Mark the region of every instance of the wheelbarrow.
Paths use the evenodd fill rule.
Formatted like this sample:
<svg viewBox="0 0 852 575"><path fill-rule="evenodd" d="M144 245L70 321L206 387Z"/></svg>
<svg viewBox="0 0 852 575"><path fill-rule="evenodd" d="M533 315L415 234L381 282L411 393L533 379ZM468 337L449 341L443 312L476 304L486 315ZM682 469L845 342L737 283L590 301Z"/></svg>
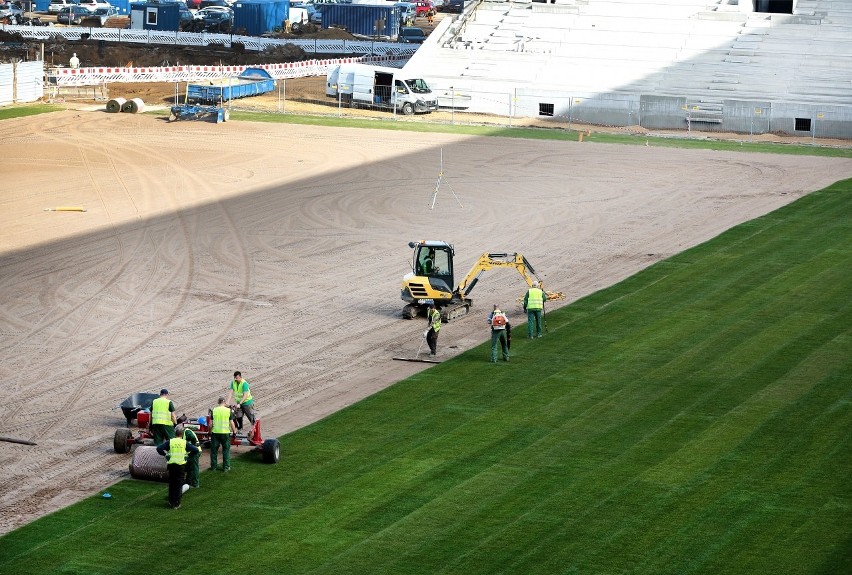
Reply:
<svg viewBox="0 0 852 575"><path fill-rule="evenodd" d="M133 394L123 401L119 405L127 421L127 427L131 427L133 420L137 419L138 412L145 410L151 410L153 400L159 397L159 394L142 392L138 392Z"/></svg>

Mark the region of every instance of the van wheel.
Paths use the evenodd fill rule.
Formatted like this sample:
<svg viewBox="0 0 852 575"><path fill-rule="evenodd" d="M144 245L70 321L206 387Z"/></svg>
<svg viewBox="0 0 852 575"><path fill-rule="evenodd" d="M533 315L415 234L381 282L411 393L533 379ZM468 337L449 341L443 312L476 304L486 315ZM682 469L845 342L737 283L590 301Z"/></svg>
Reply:
<svg viewBox="0 0 852 575"><path fill-rule="evenodd" d="M403 105L402 109L402 113L405 115L412 115L414 112L414 108L412 104L407 102Z"/></svg>

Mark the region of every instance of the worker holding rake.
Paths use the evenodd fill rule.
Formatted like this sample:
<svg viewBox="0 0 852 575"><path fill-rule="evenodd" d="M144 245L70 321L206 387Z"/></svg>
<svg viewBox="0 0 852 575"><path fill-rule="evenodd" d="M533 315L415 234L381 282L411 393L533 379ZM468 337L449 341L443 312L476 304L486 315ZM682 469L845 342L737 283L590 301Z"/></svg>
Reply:
<svg viewBox="0 0 852 575"><path fill-rule="evenodd" d="M440 312L436 309L434 304L430 304L427 311L427 320L429 324L429 327L425 334L430 350L430 355L435 357L437 350L437 342L442 320L441 319Z"/></svg>

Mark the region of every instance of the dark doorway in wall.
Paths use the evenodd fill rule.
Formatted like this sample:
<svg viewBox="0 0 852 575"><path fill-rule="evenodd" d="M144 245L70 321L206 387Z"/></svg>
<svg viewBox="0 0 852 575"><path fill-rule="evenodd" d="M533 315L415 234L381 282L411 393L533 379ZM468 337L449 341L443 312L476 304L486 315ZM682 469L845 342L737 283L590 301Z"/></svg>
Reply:
<svg viewBox="0 0 852 575"><path fill-rule="evenodd" d="M794 131L811 132L811 118L795 118Z"/></svg>
<svg viewBox="0 0 852 575"><path fill-rule="evenodd" d="M794 1L792 0L754 0L754 12L787 14L792 14Z"/></svg>

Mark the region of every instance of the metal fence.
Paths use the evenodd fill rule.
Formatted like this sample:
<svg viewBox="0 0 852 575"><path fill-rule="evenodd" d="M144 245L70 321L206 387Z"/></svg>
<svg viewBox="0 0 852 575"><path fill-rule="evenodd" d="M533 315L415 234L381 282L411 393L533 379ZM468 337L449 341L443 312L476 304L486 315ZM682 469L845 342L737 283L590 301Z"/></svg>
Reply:
<svg viewBox="0 0 852 575"><path fill-rule="evenodd" d="M738 133L746 137L769 133L791 136L819 138L852 139L852 106L816 106L783 104L760 101L724 100L714 104L711 110L707 110L707 103L693 103L688 97L618 94L569 94L551 91L517 90L502 92L463 91L446 89L437 91L439 112L416 116L419 121L466 124L491 124L505 126L550 126L571 129L578 126L598 126L639 131L681 131L687 135L691 133ZM325 76L292 80L297 89L284 87L290 80L282 82L283 93L277 95L274 107L253 98L232 102L231 106L237 110L329 115L354 118L366 117L390 121L411 119L393 110L377 109L363 105L353 108L342 99L327 97L325 93Z"/></svg>
<svg viewBox="0 0 852 575"><path fill-rule="evenodd" d="M236 44L240 44L250 51L261 51L278 46L289 45L299 46L308 55L337 55L410 57L417 50L417 45L383 41L358 40L310 39L282 39L230 34L200 33L172 31L100 28L66 27L50 27L0 24L0 30L11 33L16 33L27 39L44 42L48 42L53 38L59 37L69 41L87 40L182 46L220 46L229 48Z"/></svg>

